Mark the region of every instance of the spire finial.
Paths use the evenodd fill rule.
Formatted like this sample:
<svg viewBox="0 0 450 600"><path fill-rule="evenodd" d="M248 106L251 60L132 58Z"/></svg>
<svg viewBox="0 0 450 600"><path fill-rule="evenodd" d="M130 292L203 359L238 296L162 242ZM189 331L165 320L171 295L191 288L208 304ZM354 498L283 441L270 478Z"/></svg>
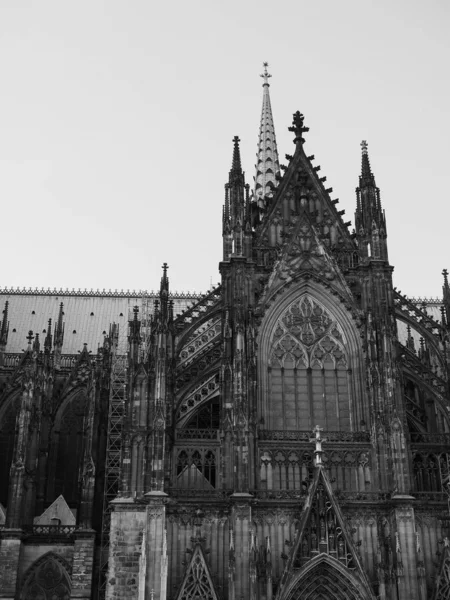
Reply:
<svg viewBox="0 0 450 600"><path fill-rule="evenodd" d="M303 133L309 131L309 128L304 126L304 115L299 112L301 111L297 111L293 115L293 120L292 125L288 128L290 132L294 132L295 134L294 142L297 146L297 144L303 144L305 140L302 136Z"/></svg>
<svg viewBox="0 0 450 600"><path fill-rule="evenodd" d="M268 73L269 62L263 62L264 71L265 72L260 75L264 80L263 86L269 86L269 84L268 79L273 76L272 75Z"/></svg>
<svg viewBox="0 0 450 600"><path fill-rule="evenodd" d="M240 173L241 171L241 166L240 149L239 144L241 140L238 136L234 136L233 141L234 146L233 149L232 168L231 170L236 173Z"/></svg>
<svg viewBox="0 0 450 600"><path fill-rule="evenodd" d="M361 176L364 178L368 178L373 179L373 176L371 170L368 152L368 144L366 140L363 140L360 145L362 152L362 163Z"/></svg>
<svg viewBox="0 0 450 600"><path fill-rule="evenodd" d="M161 279L161 283L160 290L161 293L166 292L168 295L169 286L169 282L167 274L168 266L168 265L165 261L162 266L163 271L163 275Z"/></svg>

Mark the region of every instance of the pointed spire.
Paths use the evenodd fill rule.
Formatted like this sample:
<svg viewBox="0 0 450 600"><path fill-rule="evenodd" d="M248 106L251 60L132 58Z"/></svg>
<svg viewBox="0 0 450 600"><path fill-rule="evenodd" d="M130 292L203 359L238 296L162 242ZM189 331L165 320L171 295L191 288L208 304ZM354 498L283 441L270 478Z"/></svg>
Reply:
<svg viewBox="0 0 450 600"><path fill-rule="evenodd" d="M64 329L65 325L63 321L64 312L63 309L64 305L61 301L58 317L57 323L55 327L54 336L54 360L55 368L60 369L62 349L64 337Z"/></svg>
<svg viewBox="0 0 450 600"><path fill-rule="evenodd" d="M51 331L52 325L52 320L50 317L48 321L48 326L46 336L44 342L44 349L46 354L50 354L52 347L52 335Z"/></svg>
<svg viewBox="0 0 450 600"><path fill-rule="evenodd" d="M240 140L238 136L234 136L233 141L234 146L233 149L232 168L231 166L230 177L232 173L236 175L241 175L242 173L241 161L240 152L240 148L239 146Z"/></svg>
<svg viewBox="0 0 450 600"><path fill-rule="evenodd" d="M446 311L447 323L450 324L450 288L448 278L448 269L443 269L442 274L444 279L443 290L443 303Z"/></svg>
<svg viewBox="0 0 450 600"><path fill-rule="evenodd" d="M40 346L39 335L40 334L36 333L33 345L33 351L37 354L39 354L40 350Z"/></svg>
<svg viewBox="0 0 450 600"><path fill-rule="evenodd" d="M65 325L63 322L63 317L64 313L63 309L64 305L61 301L58 317L57 323L55 327L55 332L54 336L55 340L55 346L59 346L62 347L64 336L64 329Z"/></svg>
<svg viewBox="0 0 450 600"><path fill-rule="evenodd" d="M374 186L375 182L374 177L371 171L370 162L368 152L368 144L366 140L361 141L362 156L361 177L366 181L370 181Z"/></svg>
<svg viewBox="0 0 450 600"><path fill-rule="evenodd" d="M168 265L164 262L162 266L163 272L160 285L159 299L155 299L154 304L154 313L153 322L157 330L161 332L166 330L171 321L171 313L169 309L169 279L167 275Z"/></svg>
<svg viewBox="0 0 450 600"><path fill-rule="evenodd" d="M160 297L168 295L169 291L169 280L167 274L168 267L167 263L163 263L162 270L163 268L163 275L161 279L160 290Z"/></svg>
<svg viewBox="0 0 450 600"><path fill-rule="evenodd" d="M385 215L381 205L380 190L376 185L375 178L372 172L368 152L368 144L364 139L361 143L362 158L361 156L361 173L359 177L359 185L356 189L357 199L357 203L355 215L355 227L359 243L361 258L363 259L388 260L387 243L387 235Z"/></svg>
<svg viewBox="0 0 450 600"><path fill-rule="evenodd" d="M277 181L276 177L280 170L278 153L269 90L269 79L272 75L268 73L268 62L263 62L264 72L260 75L263 79L263 97L260 128L258 145L254 195L259 206L263 209L265 204L264 197L273 197L273 192L277 185Z"/></svg>
<svg viewBox="0 0 450 600"><path fill-rule="evenodd" d="M233 139L233 150L232 165L229 174L229 181L225 185L225 203L223 213L223 244L224 260L228 260L231 254L250 256L251 252L251 245L250 241L252 233L251 224L251 216L249 194L249 189L245 182L244 172L242 170L239 144L240 140L237 135Z"/></svg>
<svg viewBox="0 0 450 600"><path fill-rule="evenodd" d="M5 301L5 307L3 313L3 317L1 325L0 336L0 349L4 351L8 340L9 324L8 318L9 302Z"/></svg>
<svg viewBox="0 0 450 600"><path fill-rule="evenodd" d="M133 311L133 319L129 321L129 334L128 338L129 346L129 352L130 360L137 364L139 357L139 350L141 342L141 337L140 332L141 326L141 322L138 318L139 310L138 306L134 306Z"/></svg>

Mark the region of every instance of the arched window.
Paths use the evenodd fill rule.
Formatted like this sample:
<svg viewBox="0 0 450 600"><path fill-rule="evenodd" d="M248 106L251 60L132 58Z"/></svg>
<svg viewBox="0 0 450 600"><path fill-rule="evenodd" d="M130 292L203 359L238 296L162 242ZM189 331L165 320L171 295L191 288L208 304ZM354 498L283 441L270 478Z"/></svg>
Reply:
<svg viewBox="0 0 450 600"><path fill-rule="evenodd" d="M9 478L14 446L17 414L20 402L20 396L16 396L8 405L0 416L0 480L2 483L0 487L0 503L6 506L8 499Z"/></svg>
<svg viewBox="0 0 450 600"><path fill-rule="evenodd" d="M350 430L349 364L345 348L346 340L342 329L336 321L320 303L306 293L290 304L278 319L271 335L268 371L269 428L277 430L308 430L318 423L327 430L343 431Z"/></svg>
<svg viewBox="0 0 450 600"><path fill-rule="evenodd" d="M26 576L22 592L20 596L21 600L70 600L71 593L70 579L66 569L59 558L50 552L39 559L29 570Z"/></svg>
<svg viewBox="0 0 450 600"><path fill-rule="evenodd" d="M188 421L184 427L186 429L219 429L220 419L220 407L219 398L217 397L210 400L201 406Z"/></svg>
<svg viewBox="0 0 450 600"><path fill-rule="evenodd" d="M69 506L73 507L77 505L79 498L79 485L80 469L83 457L84 437L84 427L86 408L86 398L83 394L79 394L62 407L62 411L56 420L54 433L52 437L52 447L51 451L54 479L49 488L50 492L47 501L51 502L62 494Z"/></svg>

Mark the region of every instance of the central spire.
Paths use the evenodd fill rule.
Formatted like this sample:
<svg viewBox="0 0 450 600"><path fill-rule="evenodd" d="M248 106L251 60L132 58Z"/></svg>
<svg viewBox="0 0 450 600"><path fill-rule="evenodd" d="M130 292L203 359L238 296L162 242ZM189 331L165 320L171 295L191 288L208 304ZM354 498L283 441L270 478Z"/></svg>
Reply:
<svg viewBox="0 0 450 600"><path fill-rule="evenodd" d="M263 79L263 98L260 129L258 146L254 195L258 205L261 208L265 208L264 197L273 197L273 192L277 184L276 176L279 172L279 160L273 119L269 91L269 79L271 76L268 71L268 62L263 62L264 72L260 75Z"/></svg>

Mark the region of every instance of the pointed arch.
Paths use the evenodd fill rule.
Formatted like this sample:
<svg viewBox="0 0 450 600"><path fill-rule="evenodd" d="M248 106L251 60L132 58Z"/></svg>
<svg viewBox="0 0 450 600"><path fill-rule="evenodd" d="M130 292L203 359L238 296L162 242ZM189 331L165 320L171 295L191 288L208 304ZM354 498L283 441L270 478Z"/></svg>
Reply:
<svg viewBox="0 0 450 600"><path fill-rule="evenodd" d="M258 337L260 382L258 403L259 419L263 419L266 428L276 430L310 430L317 422L328 430L357 431L362 421L368 422L367 408L363 400L364 396L362 354L359 332L349 308L318 283L308 280L284 289L266 310Z"/></svg>
<svg viewBox="0 0 450 600"><path fill-rule="evenodd" d="M24 576L22 590L20 596L20 600L70 600L71 594L71 587L70 568L64 559L53 552L48 552L35 561L27 571Z"/></svg>
<svg viewBox="0 0 450 600"><path fill-rule="evenodd" d="M277 600L315 600L319 598L327 598L327 600L374 600L373 594L355 573L345 567L334 558L324 554L321 554L313 559L292 578L284 590L277 596Z"/></svg>
<svg viewBox="0 0 450 600"><path fill-rule="evenodd" d="M20 395L18 389L5 401L0 412L0 480L2 484L0 488L0 503L6 506L8 501L9 473L12 461L15 441L17 413L18 413L20 404Z"/></svg>
<svg viewBox="0 0 450 600"><path fill-rule="evenodd" d="M79 479L85 441L86 414L88 407L86 391L84 387L78 387L63 399L55 416L54 423L51 434L49 457L49 477L47 489L47 502L53 502L59 495L63 495L70 507L76 507L79 500Z"/></svg>

